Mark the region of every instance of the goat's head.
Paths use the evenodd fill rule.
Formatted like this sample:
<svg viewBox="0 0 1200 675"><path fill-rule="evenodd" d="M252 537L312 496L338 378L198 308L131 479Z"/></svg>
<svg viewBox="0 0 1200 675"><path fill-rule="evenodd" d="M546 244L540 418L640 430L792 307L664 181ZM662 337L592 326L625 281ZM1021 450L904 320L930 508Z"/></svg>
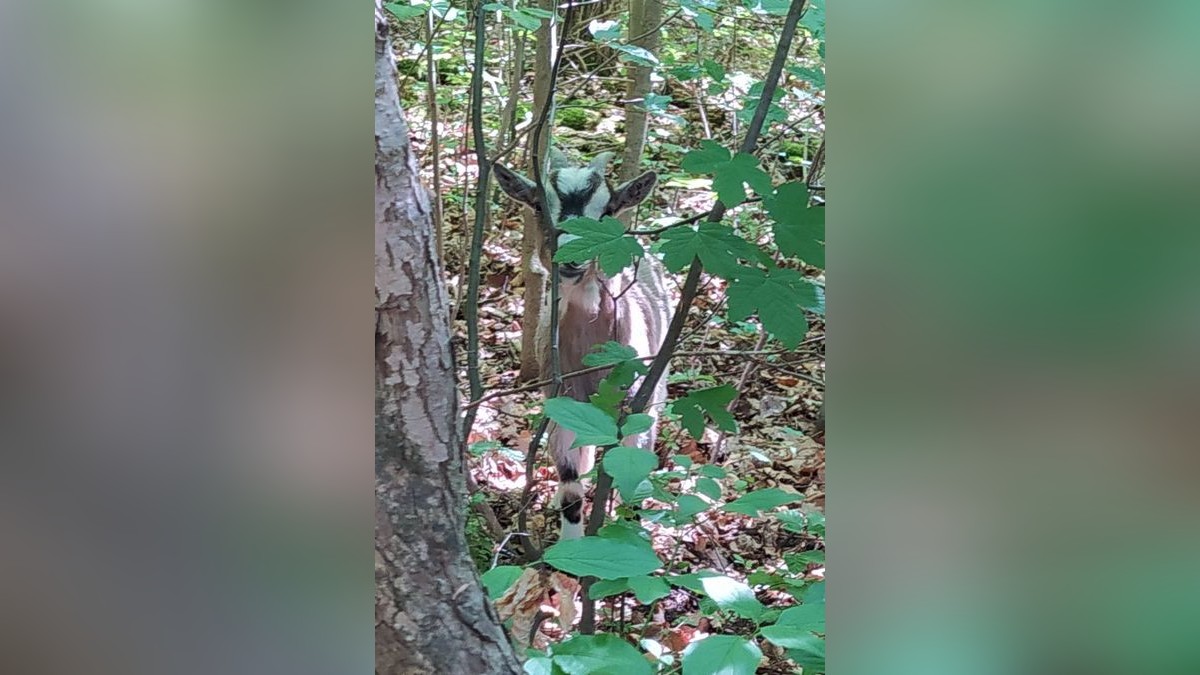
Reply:
<svg viewBox="0 0 1200 675"><path fill-rule="evenodd" d="M558 149L550 149L549 170L543 180L546 190L546 208L554 230L548 231L543 227L538 253L544 265L549 269L552 238L557 237L560 244L574 236L560 231L557 225L576 216L599 219L605 216L615 216L626 209L636 206L648 197L657 182L656 172L648 171L614 189L605 177L613 152L601 153L585 166L573 165ZM499 185L509 196L537 211L543 208L538 202L535 182L497 163L494 168ZM587 272L601 273L594 262L586 265L564 264L560 270L566 279L579 278Z"/></svg>

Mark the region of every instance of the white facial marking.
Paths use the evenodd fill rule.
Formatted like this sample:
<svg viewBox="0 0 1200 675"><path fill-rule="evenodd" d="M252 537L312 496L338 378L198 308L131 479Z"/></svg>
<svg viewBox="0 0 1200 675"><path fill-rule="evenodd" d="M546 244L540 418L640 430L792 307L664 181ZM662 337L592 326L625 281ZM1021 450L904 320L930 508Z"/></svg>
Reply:
<svg viewBox="0 0 1200 675"><path fill-rule="evenodd" d="M601 184L597 189L585 207L584 211L586 216L596 219L600 219L603 215L610 199L609 191L605 185Z"/></svg>
<svg viewBox="0 0 1200 675"><path fill-rule="evenodd" d="M568 194L586 189L590 182L592 173L590 169L575 167L573 168L564 168L559 171L557 179L557 186L559 194Z"/></svg>

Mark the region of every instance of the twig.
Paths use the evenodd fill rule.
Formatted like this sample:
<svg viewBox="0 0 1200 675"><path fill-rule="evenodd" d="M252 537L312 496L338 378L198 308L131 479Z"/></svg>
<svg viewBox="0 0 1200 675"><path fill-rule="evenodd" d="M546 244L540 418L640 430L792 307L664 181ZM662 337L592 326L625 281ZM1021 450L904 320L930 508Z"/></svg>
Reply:
<svg viewBox="0 0 1200 675"><path fill-rule="evenodd" d="M471 110L474 146L478 168L478 183L475 198L475 209L468 276L468 290L464 312L468 334L467 372L471 397L476 400L482 396L483 388L479 368L479 320L478 316L481 256L487 215L487 193L491 165L487 163L482 110L482 71L484 67L485 31L485 17L482 0L477 0L474 9L475 34L474 61L471 82ZM461 439L465 442L469 437L477 411L476 407L468 407L463 418Z"/></svg>
<svg viewBox="0 0 1200 675"><path fill-rule="evenodd" d="M691 216L683 220L658 228L646 230L627 230L625 234L634 235L657 235L674 228L692 224L712 215L714 209ZM761 196L744 199L743 204L758 202L762 200Z"/></svg>

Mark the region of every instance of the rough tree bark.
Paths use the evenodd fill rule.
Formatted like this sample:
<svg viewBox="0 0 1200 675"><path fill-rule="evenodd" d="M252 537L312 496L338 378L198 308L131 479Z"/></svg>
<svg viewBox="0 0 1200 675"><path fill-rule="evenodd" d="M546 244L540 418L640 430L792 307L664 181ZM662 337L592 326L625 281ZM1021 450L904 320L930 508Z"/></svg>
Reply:
<svg viewBox="0 0 1200 675"><path fill-rule="evenodd" d="M541 317L541 310L549 279L549 271L544 269L535 251L541 234L537 216L525 209L522 249L522 267L524 282L524 306L522 322L522 341L519 378L524 381L532 381L539 378L539 356L535 337ZM556 37L557 27L555 19L543 20L536 34L535 65L532 110L535 121L543 108L551 90L550 74L557 47ZM548 121L537 148L530 148L530 162L540 162L543 167L553 128L554 111L550 110ZM555 0L538 0L538 6L546 11L557 12Z"/></svg>
<svg viewBox="0 0 1200 675"><path fill-rule="evenodd" d="M520 673L521 668L468 555L464 529L466 496L462 449L457 437L457 402L446 297L429 199L417 176L417 167L398 97L390 42L378 0L376 4L376 91L375 114L376 164L375 292L376 296L376 515L375 538L376 592L376 673L386 675L442 673Z"/></svg>
<svg viewBox="0 0 1200 675"><path fill-rule="evenodd" d="M622 162L618 175L620 182L631 180L642 171L641 160L646 140L648 115L644 106L644 99L651 91L651 77L653 68L630 63L629 70L630 80L627 90L625 115L626 139ZM661 23L663 10L660 0L630 0L630 13L628 33L634 45L641 47L656 55L659 48L659 31L652 29ZM633 218L630 213L626 218Z"/></svg>

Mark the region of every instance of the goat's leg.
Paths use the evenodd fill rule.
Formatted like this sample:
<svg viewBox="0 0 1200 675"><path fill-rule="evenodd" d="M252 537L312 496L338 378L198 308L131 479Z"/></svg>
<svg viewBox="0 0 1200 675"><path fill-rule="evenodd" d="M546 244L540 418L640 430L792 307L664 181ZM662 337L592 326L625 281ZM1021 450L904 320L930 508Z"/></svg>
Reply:
<svg viewBox="0 0 1200 675"><path fill-rule="evenodd" d="M575 433L553 423L549 441L552 449L559 478L559 485L554 500L555 505L560 509L561 539L570 539L582 537L585 529L584 508L585 488L579 477L591 470L595 451L591 448L570 448L575 439Z"/></svg>

